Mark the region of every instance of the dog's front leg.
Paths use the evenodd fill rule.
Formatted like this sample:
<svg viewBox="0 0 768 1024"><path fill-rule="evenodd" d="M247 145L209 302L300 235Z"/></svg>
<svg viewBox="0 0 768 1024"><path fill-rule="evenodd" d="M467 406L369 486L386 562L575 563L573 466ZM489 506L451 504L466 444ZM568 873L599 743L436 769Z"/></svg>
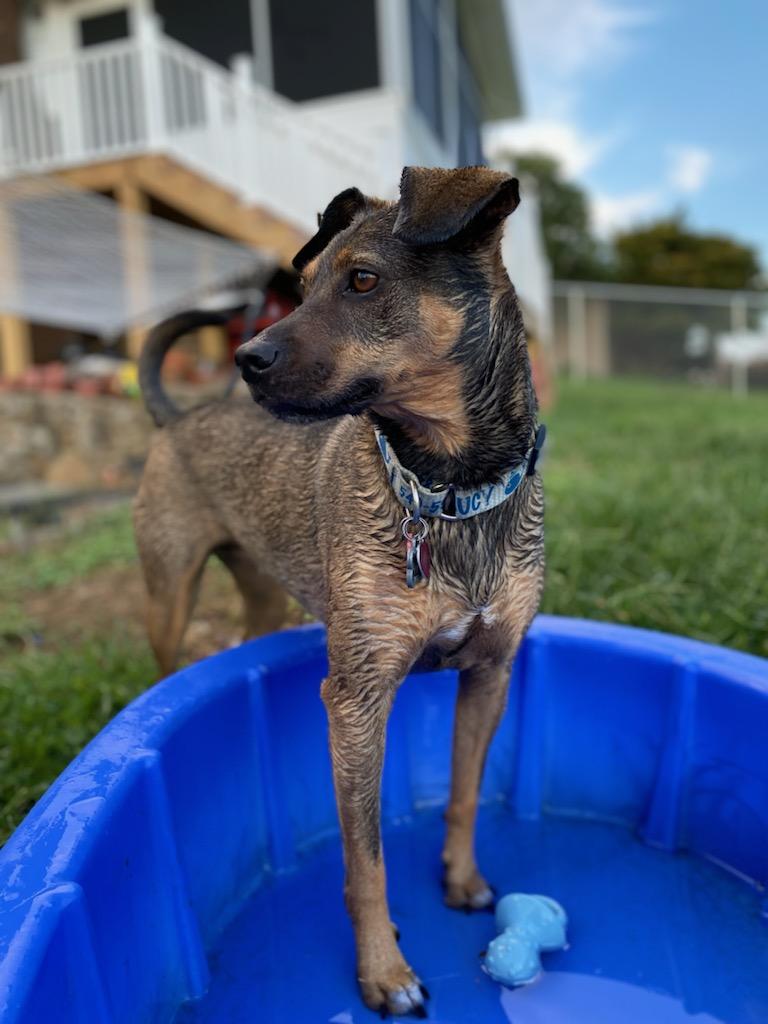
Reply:
<svg viewBox="0 0 768 1024"><path fill-rule="evenodd" d="M411 1012L423 1017L425 991L398 948L388 909L380 829L380 789L387 721L399 680L386 682L374 677L370 666L354 672L334 671L333 658L331 673L321 689L327 712L335 789L344 846L346 903L354 927L357 953L358 977L365 1003L371 1008L399 1015Z"/></svg>
<svg viewBox="0 0 768 1024"><path fill-rule="evenodd" d="M493 893L476 866L474 840L479 788L488 747L504 710L510 679L510 659L498 664L477 666L463 670L460 674L455 716L452 761L451 793L446 815L447 830L442 856L445 869L445 901L448 906L469 909L481 909L493 903Z"/></svg>

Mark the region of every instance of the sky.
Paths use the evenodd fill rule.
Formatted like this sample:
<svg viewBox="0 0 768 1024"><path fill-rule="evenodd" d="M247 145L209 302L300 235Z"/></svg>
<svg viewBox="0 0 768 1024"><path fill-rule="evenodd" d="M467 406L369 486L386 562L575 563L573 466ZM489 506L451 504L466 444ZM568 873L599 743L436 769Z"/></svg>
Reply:
<svg viewBox="0 0 768 1024"><path fill-rule="evenodd" d="M539 150L558 156L568 177L585 187L590 195L593 226L605 238L617 229L681 209L695 228L728 233L756 247L765 268L768 262L768 0L505 0L510 9L523 88L524 119L494 125L486 142L490 154L497 145L510 145L521 151Z"/></svg>

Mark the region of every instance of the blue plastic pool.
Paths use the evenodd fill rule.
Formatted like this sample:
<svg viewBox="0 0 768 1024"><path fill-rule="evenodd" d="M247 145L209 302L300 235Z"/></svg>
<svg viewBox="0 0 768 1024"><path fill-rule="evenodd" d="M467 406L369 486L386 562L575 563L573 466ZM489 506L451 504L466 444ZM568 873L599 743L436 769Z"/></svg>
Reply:
<svg viewBox="0 0 768 1024"><path fill-rule="evenodd" d="M544 978L524 990L504 991L481 972L479 955L495 932L491 914L466 915L443 908L439 883L440 809L446 800L454 677L449 673L411 677L399 693L390 728L383 801L391 906L406 954L431 991L430 1018L436 1024L762 1024L768 1022L768 926L761 887L768 881L768 662L689 641L617 627L540 616L516 665L511 701L489 757L478 841L480 865L499 891L543 892L558 899L569 912L571 949L546 957ZM356 991L352 938L341 896L342 869L319 684L324 671L324 632L312 627L256 641L193 666L164 681L123 711L64 772L0 853L0 1023L5 1024L278 1024L374 1022Z"/></svg>

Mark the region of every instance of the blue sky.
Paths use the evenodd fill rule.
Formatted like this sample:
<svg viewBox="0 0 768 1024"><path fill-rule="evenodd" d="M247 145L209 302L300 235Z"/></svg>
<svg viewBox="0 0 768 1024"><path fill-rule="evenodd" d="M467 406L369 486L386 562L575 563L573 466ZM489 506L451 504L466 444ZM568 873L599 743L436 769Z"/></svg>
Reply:
<svg viewBox="0 0 768 1024"><path fill-rule="evenodd" d="M730 233L757 247L765 267L768 261L768 0L506 0L511 9L527 113L522 121L499 126L489 135L489 150L499 143L523 149L541 148L560 157L569 176L588 188L596 229L606 237L615 229L683 207L694 227Z"/></svg>

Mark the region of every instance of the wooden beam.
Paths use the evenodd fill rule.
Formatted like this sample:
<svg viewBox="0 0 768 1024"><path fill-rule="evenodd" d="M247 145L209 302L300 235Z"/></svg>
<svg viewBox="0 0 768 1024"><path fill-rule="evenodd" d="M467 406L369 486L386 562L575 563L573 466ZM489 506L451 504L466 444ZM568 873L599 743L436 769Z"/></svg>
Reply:
<svg viewBox="0 0 768 1024"><path fill-rule="evenodd" d="M27 322L11 312L0 310L0 373L10 379L18 377L32 362L32 349L29 326ZM18 262L16 226L12 211L7 203L0 202L0 271L6 284L10 288L18 284Z"/></svg>
<svg viewBox="0 0 768 1024"><path fill-rule="evenodd" d="M147 308L150 290L148 279L148 250L144 222L134 214L146 214L149 209L148 197L134 181L127 177L121 180L115 187L115 197L124 215L121 219L121 225L126 283L132 305L138 308ZM145 340L147 331L145 326L132 326L126 333L128 354L131 359L138 360Z"/></svg>
<svg viewBox="0 0 768 1024"><path fill-rule="evenodd" d="M17 378L32 363L32 350L29 326L28 322L18 317L8 314L0 314L0 371L5 378L12 379Z"/></svg>
<svg viewBox="0 0 768 1024"><path fill-rule="evenodd" d="M225 353L226 335L223 328L214 325L201 328L198 333L201 357L215 366L219 366L223 361Z"/></svg>
<svg viewBox="0 0 768 1024"><path fill-rule="evenodd" d="M67 169L57 176L79 187L117 193L125 184L138 186L145 193L197 222L203 227L229 238L273 252L283 266L288 267L293 257L306 241L309 235L298 226L259 206L247 206L225 188L167 157L158 155L146 155Z"/></svg>

